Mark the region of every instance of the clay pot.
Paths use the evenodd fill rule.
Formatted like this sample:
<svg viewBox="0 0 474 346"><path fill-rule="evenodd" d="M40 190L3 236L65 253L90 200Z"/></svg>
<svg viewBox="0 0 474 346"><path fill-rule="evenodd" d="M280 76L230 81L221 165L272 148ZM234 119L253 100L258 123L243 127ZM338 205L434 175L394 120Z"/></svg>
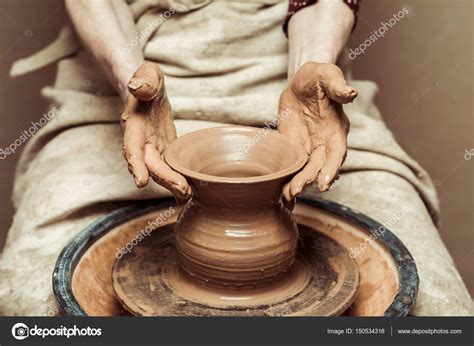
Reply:
<svg viewBox="0 0 474 346"><path fill-rule="evenodd" d="M260 129L237 126L233 127L221 127L197 131L178 138L166 150L165 159L172 168L186 177L193 191L192 197L183 209L176 224L175 233L179 265L185 273L207 285L230 286L258 286L271 281L286 270L294 261L298 238L298 230L291 212L282 205L280 196L283 185L304 166L307 160L307 155L302 147L285 136L268 128Z"/></svg>

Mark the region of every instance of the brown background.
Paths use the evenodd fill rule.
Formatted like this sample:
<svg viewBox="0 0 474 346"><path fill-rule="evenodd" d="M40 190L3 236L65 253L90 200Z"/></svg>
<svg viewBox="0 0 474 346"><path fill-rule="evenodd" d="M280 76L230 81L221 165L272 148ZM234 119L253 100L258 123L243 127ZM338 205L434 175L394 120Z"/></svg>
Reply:
<svg viewBox="0 0 474 346"><path fill-rule="evenodd" d="M417 0L413 1L387 0L364 0L357 28L350 39L349 48L355 48L368 38L372 30L378 29L382 21L387 22L393 14L405 7L410 13L401 20L354 61L355 78L370 79L379 83L380 90L376 101L388 125L392 129L402 146L429 171L436 183L442 206L441 234L472 294L474 294L474 273L472 269L473 243L473 176L474 159L464 160L465 151L474 148L473 88L473 26L472 22L473 4L472 0ZM8 76L8 70L14 60L32 53L51 42L66 19L62 0L0 0L0 69L2 78L0 84L0 147L5 148L18 137L21 131L28 128L31 121L40 119L47 105L38 93L41 87L54 81L54 67L46 68L39 72L12 80ZM12 220L13 211L10 200L15 162L20 155L16 154L0 161L1 190L0 195L0 249Z"/></svg>

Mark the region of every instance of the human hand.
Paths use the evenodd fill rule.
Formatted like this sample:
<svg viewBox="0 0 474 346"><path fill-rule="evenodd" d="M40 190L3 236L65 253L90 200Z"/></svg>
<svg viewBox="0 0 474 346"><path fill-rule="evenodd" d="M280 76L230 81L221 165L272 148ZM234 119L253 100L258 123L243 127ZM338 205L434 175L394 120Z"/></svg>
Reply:
<svg viewBox="0 0 474 346"><path fill-rule="evenodd" d="M125 101L125 108L121 118L121 122L123 133L123 154L128 164L128 169L133 176L137 187L147 186L150 175L155 182L172 192L178 202L184 202L191 196L191 190L185 178L177 172L171 169L164 159L163 153L167 146L177 137L171 107L168 100L164 84L164 75L157 63L144 62L137 70L128 84L128 94Z"/></svg>
<svg viewBox="0 0 474 346"><path fill-rule="evenodd" d="M334 64L307 62L298 69L291 79L288 86L280 97L278 130L304 146L309 155L309 160L303 169L288 183L283 188L283 200L286 206L292 209L294 205L294 198L310 185L317 181L318 190L322 192L328 190L331 185L338 177L338 171L345 159L347 150L347 137L349 130L349 121L342 107L343 103L353 102L358 92L353 88L347 85L342 71Z"/></svg>

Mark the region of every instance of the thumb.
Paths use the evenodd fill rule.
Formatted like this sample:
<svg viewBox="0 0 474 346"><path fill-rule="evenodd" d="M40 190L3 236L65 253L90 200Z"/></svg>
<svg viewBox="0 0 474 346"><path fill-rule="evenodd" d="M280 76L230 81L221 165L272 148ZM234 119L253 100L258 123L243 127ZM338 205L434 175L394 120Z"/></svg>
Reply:
<svg viewBox="0 0 474 346"><path fill-rule="evenodd" d="M343 71L336 65L332 64L323 64L320 68L321 78L322 84L325 92L329 98L336 102L345 104L353 101L358 94L356 90L352 87L348 86L346 81L344 77Z"/></svg>
<svg viewBox="0 0 474 346"><path fill-rule="evenodd" d="M348 103L353 101L356 97L358 93L353 87L349 86L344 78L332 78L326 84L326 93L332 100L342 104Z"/></svg>
<svg viewBox="0 0 474 346"><path fill-rule="evenodd" d="M139 67L131 79L128 84L128 89L131 94L137 99L141 101L150 101L157 97L162 87L163 75L157 64L146 62Z"/></svg>

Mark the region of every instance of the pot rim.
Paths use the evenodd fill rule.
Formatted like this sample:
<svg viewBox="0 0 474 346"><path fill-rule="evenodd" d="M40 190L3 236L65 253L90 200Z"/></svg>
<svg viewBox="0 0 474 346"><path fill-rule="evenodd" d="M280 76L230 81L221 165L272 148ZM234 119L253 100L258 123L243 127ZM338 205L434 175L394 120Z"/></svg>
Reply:
<svg viewBox="0 0 474 346"><path fill-rule="evenodd" d="M172 150L184 140L193 137L199 137L206 133L209 135L215 132L231 133L254 132L256 133L265 129L265 127L261 128L246 126L227 126L225 125L194 131L179 137L170 144L164 153L164 157L167 164L174 170L182 174L187 177L201 181L214 183L237 184L247 184L268 182L290 176L301 170L308 161L309 156L301 145L289 137L267 127L269 134L265 135L278 136L297 152L300 152L295 161L292 165L280 171L268 174L250 177L228 177L211 175L194 171L181 165L172 154Z"/></svg>

